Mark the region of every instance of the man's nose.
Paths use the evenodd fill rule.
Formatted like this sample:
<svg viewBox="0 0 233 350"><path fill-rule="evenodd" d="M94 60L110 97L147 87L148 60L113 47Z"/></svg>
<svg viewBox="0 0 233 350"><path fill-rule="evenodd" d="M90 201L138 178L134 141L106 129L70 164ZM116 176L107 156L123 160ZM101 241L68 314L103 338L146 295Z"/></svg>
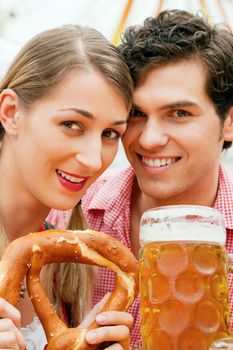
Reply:
<svg viewBox="0 0 233 350"><path fill-rule="evenodd" d="M146 149L148 149L165 146L167 144L169 139L167 131L162 122L159 122L153 119L154 120L148 120L143 129L141 133L139 138L139 142L142 147Z"/></svg>

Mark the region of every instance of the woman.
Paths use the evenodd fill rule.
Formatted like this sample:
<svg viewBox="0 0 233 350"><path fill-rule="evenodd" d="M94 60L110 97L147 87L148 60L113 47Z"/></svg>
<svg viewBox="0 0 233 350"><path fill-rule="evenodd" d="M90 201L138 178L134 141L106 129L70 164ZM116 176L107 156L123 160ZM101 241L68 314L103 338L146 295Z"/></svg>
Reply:
<svg viewBox="0 0 233 350"><path fill-rule="evenodd" d="M131 105L132 89L132 82L126 65L115 48L99 33L92 29L69 25L47 31L36 36L24 46L10 67L0 86L0 112L1 134L0 169L1 178L0 187L2 201L0 205L1 231L1 247L2 253L8 242L27 233L45 229L44 222L51 208L66 210L75 206L87 189L95 180L111 163L117 151L119 138L125 132L127 116ZM0 299L0 349L24 349L27 342L27 349L41 349L44 342L44 336L29 299L25 292L25 297L19 303L19 311L4 300ZM87 312L85 308L86 301L90 299L90 286L93 276L91 268L84 267L74 274L65 267L58 278L52 267L55 286L47 286L61 315L72 325L76 325ZM104 326L87 334L87 341L91 344L97 344L108 340L114 343L105 349L122 349L124 344L128 344L129 333L128 328L132 322L132 317L128 313L108 312L97 316L97 321ZM64 273L70 275L68 279L73 286L69 297L69 287L65 288L61 277ZM61 307L63 311L65 304L69 305L62 314ZM72 228L79 228L73 221ZM59 295L51 292L59 289ZM70 305L77 299L76 304Z"/></svg>

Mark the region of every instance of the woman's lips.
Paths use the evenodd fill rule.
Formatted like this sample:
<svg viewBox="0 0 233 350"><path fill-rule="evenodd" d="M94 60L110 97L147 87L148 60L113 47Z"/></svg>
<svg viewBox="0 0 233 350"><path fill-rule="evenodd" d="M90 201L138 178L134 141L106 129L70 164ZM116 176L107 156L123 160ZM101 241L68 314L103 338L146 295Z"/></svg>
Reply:
<svg viewBox="0 0 233 350"><path fill-rule="evenodd" d="M77 192L82 190L85 185L88 178L89 177L83 177L70 173L62 171L58 169L57 168L56 173L57 177L60 183L63 187L69 191L73 192Z"/></svg>

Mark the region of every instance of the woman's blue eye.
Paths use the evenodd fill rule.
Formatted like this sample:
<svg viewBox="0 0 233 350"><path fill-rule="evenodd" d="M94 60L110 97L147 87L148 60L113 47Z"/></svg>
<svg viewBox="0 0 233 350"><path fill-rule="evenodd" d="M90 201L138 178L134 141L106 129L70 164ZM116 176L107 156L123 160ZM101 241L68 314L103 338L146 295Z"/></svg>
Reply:
<svg viewBox="0 0 233 350"><path fill-rule="evenodd" d="M110 129L108 129L103 132L103 136L110 139L118 139L120 136L118 132Z"/></svg>
<svg viewBox="0 0 233 350"><path fill-rule="evenodd" d="M78 122L70 121L65 121L63 124L64 126L70 129L75 130L80 130L80 126Z"/></svg>

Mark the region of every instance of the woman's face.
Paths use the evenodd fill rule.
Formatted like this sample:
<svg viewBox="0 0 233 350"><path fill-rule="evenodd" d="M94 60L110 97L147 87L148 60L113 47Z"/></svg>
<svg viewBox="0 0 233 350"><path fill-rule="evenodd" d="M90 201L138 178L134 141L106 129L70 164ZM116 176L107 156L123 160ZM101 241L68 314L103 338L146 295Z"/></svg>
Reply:
<svg viewBox="0 0 233 350"><path fill-rule="evenodd" d="M127 116L127 109L123 98L100 74L93 72L80 72L73 72L62 81L52 94L36 103L30 111L20 110L18 114L18 124L17 134L11 137L12 142L8 143L12 150L11 172L14 171L17 190L23 195L29 196L47 207L65 210L74 206L84 194L87 189L95 180L112 162L117 152L119 137L125 132Z"/></svg>

